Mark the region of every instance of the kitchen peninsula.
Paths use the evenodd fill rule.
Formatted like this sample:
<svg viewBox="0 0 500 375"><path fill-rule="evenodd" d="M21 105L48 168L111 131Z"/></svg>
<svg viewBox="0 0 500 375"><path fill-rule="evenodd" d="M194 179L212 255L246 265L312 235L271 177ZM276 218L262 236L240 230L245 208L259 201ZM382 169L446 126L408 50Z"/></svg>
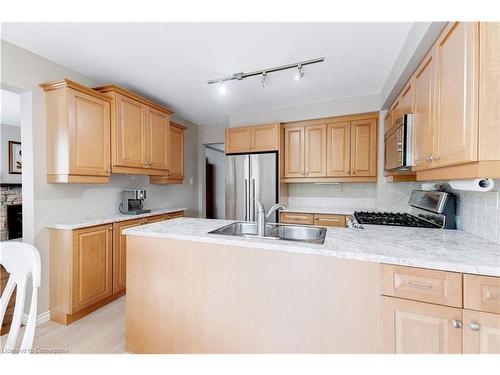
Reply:
<svg viewBox="0 0 500 375"><path fill-rule="evenodd" d="M478 339L465 329L469 314L485 314L496 317L500 310L497 300L500 290L500 245L460 231L378 226L369 226L365 229L345 228L329 228L323 245L264 239L212 235L207 233L232 222L221 220L182 218L124 230L127 240L127 350L138 353L364 353L395 352L397 343L399 352L419 350L418 345L436 344L436 352L466 353ZM410 330L412 324L423 332L419 341L405 344L405 327ZM422 309L431 309L435 316L426 320L417 318ZM490 342L495 343L500 337L490 332ZM483 300L485 290L489 291L490 301ZM390 324L397 318L402 325Z"/></svg>

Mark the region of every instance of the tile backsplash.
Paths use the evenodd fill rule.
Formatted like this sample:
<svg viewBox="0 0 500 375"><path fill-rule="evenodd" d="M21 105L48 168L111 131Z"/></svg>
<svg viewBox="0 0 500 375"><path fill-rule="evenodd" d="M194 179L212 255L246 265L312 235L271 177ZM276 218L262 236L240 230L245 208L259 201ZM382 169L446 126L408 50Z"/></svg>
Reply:
<svg viewBox="0 0 500 375"><path fill-rule="evenodd" d="M500 191L480 192L458 191L454 194L457 194L457 224L458 228L489 240L500 243ZM496 180L497 187L500 182L500 180Z"/></svg>

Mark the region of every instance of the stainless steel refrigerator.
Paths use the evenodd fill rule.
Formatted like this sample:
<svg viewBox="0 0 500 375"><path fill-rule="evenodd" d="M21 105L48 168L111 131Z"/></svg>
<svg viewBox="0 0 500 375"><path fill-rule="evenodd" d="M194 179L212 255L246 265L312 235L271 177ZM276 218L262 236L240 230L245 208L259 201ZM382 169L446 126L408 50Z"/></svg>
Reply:
<svg viewBox="0 0 500 375"><path fill-rule="evenodd" d="M278 164L277 153L272 153L232 155L226 156L226 175L225 198L225 218L231 220L252 221L256 221L256 216L254 199L259 199L267 210L274 204L278 202ZM276 214L269 218L269 222L276 222Z"/></svg>

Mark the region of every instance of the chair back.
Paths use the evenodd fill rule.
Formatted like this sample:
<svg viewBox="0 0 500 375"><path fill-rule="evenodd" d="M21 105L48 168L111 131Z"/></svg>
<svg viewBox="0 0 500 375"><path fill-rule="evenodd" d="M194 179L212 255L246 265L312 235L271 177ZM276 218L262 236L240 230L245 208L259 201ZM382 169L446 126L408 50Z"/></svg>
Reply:
<svg viewBox="0 0 500 375"><path fill-rule="evenodd" d="M28 278L31 276L32 282L32 292L28 317L22 341L18 352L25 353L30 352L33 342L36 324L37 306L37 293L40 286L41 278L41 264L39 252L35 247L27 243L21 242L8 241L0 243L0 263L10 275L5 288L0 298L0 327L3 322L7 306L14 290L17 286L14 311L9 333L3 352L17 352L14 350L21 324L21 320L24 308L26 296Z"/></svg>

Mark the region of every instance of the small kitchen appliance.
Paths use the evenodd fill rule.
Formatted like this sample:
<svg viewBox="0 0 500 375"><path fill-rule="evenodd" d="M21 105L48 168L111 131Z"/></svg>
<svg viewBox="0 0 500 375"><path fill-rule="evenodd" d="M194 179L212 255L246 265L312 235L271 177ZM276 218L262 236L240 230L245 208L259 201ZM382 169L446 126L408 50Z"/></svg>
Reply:
<svg viewBox="0 0 500 375"><path fill-rule="evenodd" d="M148 213L152 211L149 209L143 209L144 203L145 198L146 200L146 191L142 189L127 189L122 191L122 201L120 204L119 209L122 214L133 215Z"/></svg>
<svg viewBox="0 0 500 375"><path fill-rule="evenodd" d="M406 171L411 170L412 162L412 129L413 115L409 114L406 114L397 119L395 127L396 128L385 135L384 146L385 151L384 160L384 169L390 171Z"/></svg>
<svg viewBox="0 0 500 375"><path fill-rule="evenodd" d="M409 204L412 208L412 213L371 212L355 211L354 216L357 224L364 224L385 225L429 228L456 229L455 216L456 197L453 194L442 191L435 191L413 190L409 200Z"/></svg>

